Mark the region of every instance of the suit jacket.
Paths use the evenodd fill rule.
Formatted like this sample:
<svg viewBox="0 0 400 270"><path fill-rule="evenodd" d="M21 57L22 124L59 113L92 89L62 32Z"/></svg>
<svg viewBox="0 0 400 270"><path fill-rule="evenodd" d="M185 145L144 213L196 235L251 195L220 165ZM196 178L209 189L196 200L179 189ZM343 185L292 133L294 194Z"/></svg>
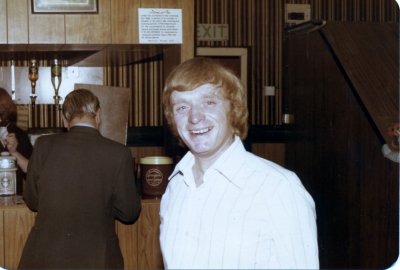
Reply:
<svg viewBox="0 0 400 270"><path fill-rule="evenodd" d="M28 167L27 181L24 193L24 200L30 209L37 212L35 223L28 237L20 262L19 268L25 269L40 268L54 269L59 268L79 268L83 269L96 268L123 268L123 261L115 228L115 218L119 219L124 222L135 222L140 212L141 202L135 184L132 158L129 149L123 145L105 138L95 129L90 127L74 126L66 133L40 137L36 142Z"/></svg>

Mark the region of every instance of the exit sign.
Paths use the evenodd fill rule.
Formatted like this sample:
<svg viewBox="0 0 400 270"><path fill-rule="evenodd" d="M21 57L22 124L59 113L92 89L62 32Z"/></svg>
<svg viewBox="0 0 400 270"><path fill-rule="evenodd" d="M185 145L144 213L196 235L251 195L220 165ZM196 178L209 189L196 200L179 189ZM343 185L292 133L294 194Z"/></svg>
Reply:
<svg viewBox="0 0 400 270"><path fill-rule="evenodd" d="M309 4L285 4L285 22L291 24L297 24L302 23L308 21L310 21L311 15L311 5Z"/></svg>
<svg viewBox="0 0 400 270"><path fill-rule="evenodd" d="M228 24L198 24L197 27L197 40L200 41L226 41L229 39Z"/></svg>

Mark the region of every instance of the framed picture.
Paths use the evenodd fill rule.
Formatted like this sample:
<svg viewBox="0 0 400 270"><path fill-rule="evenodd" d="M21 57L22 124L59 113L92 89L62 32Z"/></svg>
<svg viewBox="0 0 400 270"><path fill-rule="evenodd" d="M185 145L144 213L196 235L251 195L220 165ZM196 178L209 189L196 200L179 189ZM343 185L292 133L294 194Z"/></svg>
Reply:
<svg viewBox="0 0 400 270"><path fill-rule="evenodd" d="M32 13L36 14L41 13L50 14L48 13L69 14L92 13L98 13L98 0L31 0L32 6Z"/></svg>

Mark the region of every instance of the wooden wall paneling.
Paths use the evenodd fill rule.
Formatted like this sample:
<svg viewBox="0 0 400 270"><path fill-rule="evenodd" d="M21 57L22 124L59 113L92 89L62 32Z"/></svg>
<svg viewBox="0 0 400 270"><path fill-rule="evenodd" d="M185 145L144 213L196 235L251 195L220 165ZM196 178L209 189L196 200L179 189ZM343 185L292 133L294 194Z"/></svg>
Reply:
<svg viewBox="0 0 400 270"><path fill-rule="evenodd" d="M195 9L194 0L169 0L165 1L155 0L148 0L146 1L142 0L140 4L140 8L178 8L182 9L182 38L183 42L181 52L181 60L184 61L194 57L194 41L195 40L194 33L195 32L194 19Z"/></svg>
<svg viewBox="0 0 400 270"><path fill-rule="evenodd" d="M112 1L111 6L111 22L112 44L135 44L139 43L138 32L138 11L140 0L120 0L118 1Z"/></svg>
<svg viewBox="0 0 400 270"><path fill-rule="evenodd" d="M28 44L28 6L29 0L7 0L7 24L8 44Z"/></svg>
<svg viewBox="0 0 400 270"><path fill-rule="evenodd" d="M182 9L182 35L183 43L181 49L181 62L185 61L194 57L195 51L194 45L195 39L195 9L194 0L175 0L177 7Z"/></svg>
<svg viewBox="0 0 400 270"><path fill-rule="evenodd" d="M399 24L365 23L353 23L349 24L337 23L332 22L324 27L321 31L333 49L335 55L351 81L353 89L359 97L369 114L377 128L377 134L385 141L390 142L391 138L386 133L387 127L399 120L399 28ZM357 57L360 55L368 55L368 57ZM379 69L379 76L376 75Z"/></svg>
<svg viewBox="0 0 400 270"><path fill-rule="evenodd" d="M196 24L229 24L229 40L225 41L197 41L196 47L249 47L249 70L251 70L249 81L250 82L248 92L250 97L249 104L249 120L251 125L272 125L281 124L281 96L280 92L281 86L281 74L278 72L281 67L281 60L280 49L282 40L281 37L284 5L282 1L275 0L271 1L242 0L234 1L223 0L223 1L200 0L196 2ZM276 89L276 96L263 96L263 88L268 85L273 85Z"/></svg>
<svg viewBox="0 0 400 270"><path fill-rule="evenodd" d="M175 46L169 48L164 52L163 67L163 71L164 73L162 77L167 78L168 74L177 66L181 63L181 46ZM165 150L168 155L172 156L179 151L178 148L178 141L175 137L171 132L168 125L165 119L164 134L164 138L165 146ZM161 88L160 97L161 102L162 100L162 90ZM161 117L164 117L163 113Z"/></svg>
<svg viewBox="0 0 400 270"><path fill-rule="evenodd" d="M159 229L160 219L159 217L160 201L155 199L153 200L146 200L145 203L142 203L143 208L142 209L138 224L138 234L140 239L143 240L138 243L138 269L163 269L163 264L160 247L159 240Z"/></svg>
<svg viewBox="0 0 400 270"><path fill-rule="evenodd" d="M61 110L57 109L54 104L38 104L34 105L30 104L28 106L29 128L64 128L61 115Z"/></svg>
<svg viewBox="0 0 400 270"><path fill-rule="evenodd" d="M285 144L283 143L253 143L251 147L251 152L254 154L264 158L272 161L282 166L285 166Z"/></svg>
<svg viewBox="0 0 400 270"><path fill-rule="evenodd" d="M389 267L398 256L398 185L399 169L397 164L385 159L381 153L381 144L349 86L336 65L335 61L318 33L303 35L291 36L288 52L291 56L286 64L285 81L296 90L291 92L293 101L291 105L296 119L292 129L296 134L296 141L286 143L286 165L297 173L316 203L318 234L321 268L377 268L381 269Z"/></svg>
<svg viewBox="0 0 400 270"><path fill-rule="evenodd" d="M5 245L4 240L5 242L4 222L4 212L2 209L0 212L0 266L4 266L5 264L5 256L4 258Z"/></svg>
<svg viewBox="0 0 400 270"><path fill-rule="evenodd" d="M0 44L6 44L7 42L7 0L0 0Z"/></svg>
<svg viewBox="0 0 400 270"><path fill-rule="evenodd" d="M394 22L399 20L399 11L396 1L392 0L350 1L324 0L273 0L269 1L247 0L238 0L234 1L224 0L219 1L207 0L196 0L196 24L229 24L229 41L200 41L196 42L196 47L250 47L249 59L251 64L252 76L249 92L252 97L250 101L250 124L255 125L276 125L282 124L282 109L281 105L285 90L281 88L282 78L282 35L284 27L284 3L311 4L311 15L313 20L342 21L376 21L385 22L390 21ZM277 94L273 97L263 97L262 88L266 85L275 85Z"/></svg>
<svg viewBox="0 0 400 270"><path fill-rule="evenodd" d="M26 240L34 223L35 213L31 212L28 208L23 209L22 207L20 208L13 208L4 210L4 228L5 236L4 243L6 248L5 251L5 262L4 267L7 269L17 269L17 268L22 252Z"/></svg>
<svg viewBox="0 0 400 270"><path fill-rule="evenodd" d="M117 221L116 224L116 229L119 240L119 243L124 260L124 269L138 269L138 227L137 223L131 225L127 225Z"/></svg>
<svg viewBox="0 0 400 270"><path fill-rule="evenodd" d="M161 6L161 2L164 0L139 0L140 2L140 7L143 8L160 8Z"/></svg>
<svg viewBox="0 0 400 270"><path fill-rule="evenodd" d="M125 269L163 269L162 259L158 242L159 230L159 208L160 200L156 199L142 200L142 212L140 217L135 224L123 224L117 221L115 225L125 264ZM34 223L36 213L30 211L26 206L21 204L14 206L3 206L0 212L0 266L6 269L17 269L24 245Z"/></svg>
<svg viewBox="0 0 400 270"><path fill-rule="evenodd" d="M132 88L132 96L129 120L129 125L134 127L161 126L164 124L161 100L165 72L164 67L164 57L168 58L168 48L163 55L159 55L151 59L144 59L123 67L109 67L105 69L106 74L105 76L106 80L104 84L118 86L123 85ZM194 57L194 7L193 0L187 1L176 0L168 1L152 0L150 1L138 1L137 8L181 8L183 15L183 44L174 46L173 50L178 48L180 53L179 62ZM124 5L120 6L116 6L112 14L117 13L117 9L121 9ZM132 19L137 21L137 14L136 16Z"/></svg>
<svg viewBox="0 0 400 270"><path fill-rule="evenodd" d="M65 16L60 14L32 14L32 7L29 0L28 10L29 20L29 44L65 44Z"/></svg>
<svg viewBox="0 0 400 270"><path fill-rule="evenodd" d="M318 46L319 53L312 57L312 70L307 78L308 86L313 80L317 82L310 94L314 94L311 109L317 110L307 115L304 121L308 122L312 118L315 145L308 145L307 151L313 151L316 163L313 169L314 176L313 191L322 195L316 201L320 222L321 240L321 263L325 265L334 265L342 267L354 267L360 260L358 251L357 234L354 230L360 225L358 215L359 208L357 206L360 196L357 186L357 176L347 180L347 169L342 160L346 160L350 156L346 154L348 142L347 138L340 135L334 136L337 132L341 134L340 130L348 130L348 123L343 120L345 108L349 105L347 91L350 91L330 56L324 50L324 44L319 40L313 39ZM332 149L327 144L337 145L338 149ZM321 63L325 65L327 69L321 69ZM308 91L307 84L302 91ZM353 207L349 205L352 200L354 202ZM334 95L330 95L330 91L335 91ZM297 109L296 117L301 111ZM330 212L328 217L324 211ZM324 78L318 81L314 78ZM331 104L337 104L334 109ZM334 112L338 113L334 118ZM323 183L317 184L317 180ZM325 89L319 92L318 89Z"/></svg>
<svg viewBox="0 0 400 270"><path fill-rule="evenodd" d="M311 4L311 15L312 19L323 19L331 21L366 21L385 22L398 20L399 10L398 11L397 1L393 0L385 0L381 1L377 0L363 1L360 0L356 1L347 1L325 0L284 0L288 3Z"/></svg>
<svg viewBox="0 0 400 270"><path fill-rule="evenodd" d="M98 5L99 14L85 14L79 15L75 14L71 15L65 15L66 41L67 44L111 44L111 0L99 0Z"/></svg>

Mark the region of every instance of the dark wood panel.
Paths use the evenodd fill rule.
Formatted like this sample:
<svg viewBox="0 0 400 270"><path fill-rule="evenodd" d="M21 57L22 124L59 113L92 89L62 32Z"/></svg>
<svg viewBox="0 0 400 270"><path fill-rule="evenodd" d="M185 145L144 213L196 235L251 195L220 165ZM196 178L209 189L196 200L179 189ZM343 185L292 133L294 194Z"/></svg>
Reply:
<svg viewBox="0 0 400 270"><path fill-rule="evenodd" d="M376 126L378 134L383 140L390 141L386 134L386 129L390 124L398 121L399 101L399 24L379 23L328 23L321 31L345 77L349 80L349 85L359 98L365 108L366 112L372 120L372 124Z"/></svg>
<svg viewBox="0 0 400 270"><path fill-rule="evenodd" d="M291 101L287 102L289 110L294 113L296 119L292 129L296 138L286 143L286 166L295 171L313 196L316 204L321 268L370 268L381 269L389 267L398 257L398 193L399 165L384 158L381 152L381 143L364 111L325 43L318 32L303 35L299 34L290 36L286 40L284 81L291 94Z"/></svg>

